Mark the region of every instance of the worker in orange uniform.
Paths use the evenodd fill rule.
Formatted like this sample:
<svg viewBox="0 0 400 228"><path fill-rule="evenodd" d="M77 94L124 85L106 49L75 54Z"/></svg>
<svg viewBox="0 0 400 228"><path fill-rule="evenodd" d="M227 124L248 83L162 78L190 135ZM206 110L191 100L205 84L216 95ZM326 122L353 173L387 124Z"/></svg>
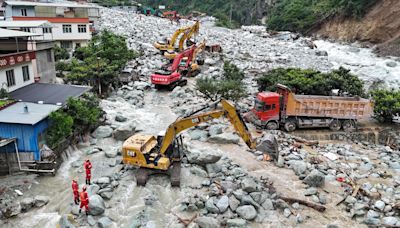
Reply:
<svg viewBox="0 0 400 228"><path fill-rule="evenodd" d="M80 206L79 213L81 213L82 208L85 207L85 212L87 216L89 212L89 205L88 207L89 202L88 193L86 191L86 186L83 186L82 191L81 193L80 191L80 199L81 203Z"/></svg>
<svg viewBox="0 0 400 228"><path fill-rule="evenodd" d="M79 198L79 186L76 180L74 178L72 181L72 188L74 197L74 201L76 205L78 205L80 201Z"/></svg>
<svg viewBox="0 0 400 228"><path fill-rule="evenodd" d="M84 164L84 167L86 171L86 184L89 185L90 185L91 173L92 164L91 163L89 160L90 159L87 159Z"/></svg>

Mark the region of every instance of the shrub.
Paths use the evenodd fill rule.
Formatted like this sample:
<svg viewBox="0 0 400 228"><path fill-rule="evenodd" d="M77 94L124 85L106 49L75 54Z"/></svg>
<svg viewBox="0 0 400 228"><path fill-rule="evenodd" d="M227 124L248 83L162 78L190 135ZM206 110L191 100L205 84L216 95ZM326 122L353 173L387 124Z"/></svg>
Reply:
<svg viewBox="0 0 400 228"><path fill-rule="evenodd" d="M363 89L363 82L355 75L351 74L349 70L341 67L337 70L335 70L330 73L321 73L321 72L309 69L289 68L278 68L271 71L256 80L260 91L276 91L276 84L280 83L285 85L292 89L296 93L301 94L324 95L330 95L332 89L339 89L339 94L347 93L352 96L365 96Z"/></svg>
<svg viewBox="0 0 400 228"><path fill-rule="evenodd" d="M400 114L400 91L398 90L393 90L379 89L371 92L371 95L374 101L374 117L378 120L382 122L390 122L392 121L392 117L397 114Z"/></svg>
<svg viewBox="0 0 400 228"><path fill-rule="evenodd" d="M74 129L78 131L83 131L97 124L101 113L101 109L99 107L99 102L97 98L93 96L85 96L81 98L69 98L67 101L67 106L66 113L72 117L74 121Z"/></svg>
<svg viewBox="0 0 400 228"><path fill-rule="evenodd" d="M61 110L57 110L59 111L52 112L49 117L50 123L51 124L49 128L48 129L46 136L46 140L48 144L51 148L53 148L63 139L71 135L73 127L74 122L72 117L66 113Z"/></svg>
<svg viewBox="0 0 400 228"><path fill-rule="evenodd" d="M69 59L70 56L68 52L65 48L62 48L58 46L56 46L55 45L54 50L55 61L58 61L64 59Z"/></svg>

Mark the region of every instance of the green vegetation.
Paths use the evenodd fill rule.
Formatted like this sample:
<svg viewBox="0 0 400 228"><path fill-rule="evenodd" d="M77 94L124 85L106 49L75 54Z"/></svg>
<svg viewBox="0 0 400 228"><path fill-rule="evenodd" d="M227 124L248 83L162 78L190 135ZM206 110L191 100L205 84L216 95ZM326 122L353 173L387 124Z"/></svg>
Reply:
<svg viewBox="0 0 400 228"><path fill-rule="evenodd" d="M55 61L57 61L65 59L69 59L70 56L68 52L65 48L62 48L56 45L54 48L54 51Z"/></svg>
<svg viewBox="0 0 400 228"><path fill-rule="evenodd" d="M207 97L214 101L219 100L217 99L223 98L235 101L245 96L245 89L242 82L241 82L244 78L244 73L239 70L236 65L232 64L229 62L224 62L224 71L223 76L221 80L216 80L208 78L201 78L197 79L196 83L197 89Z"/></svg>
<svg viewBox="0 0 400 228"><path fill-rule="evenodd" d="M0 91L0 99L10 98L9 97L8 91L4 88L1 88Z"/></svg>
<svg viewBox="0 0 400 228"><path fill-rule="evenodd" d="M115 86L118 82L117 78L121 70L128 61L138 56L138 54L128 49L124 37L116 35L108 31L102 31L101 33L93 37L88 46L79 48L75 51L69 67L71 72L67 76L68 80L75 84L82 84L94 86L94 90L101 94L111 85ZM62 70L64 66L59 65L58 70Z"/></svg>
<svg viewBox="0 0 400 228"><path fill-rule="evenodd" d="M286 30L298 32L305 32L310 29L314 25L320 22L326 18L333 15L337 15L345 17L362 17L371 6L378 2L378 0L280 0L269 10L268 27L274 30Z"/></svg>
<svg viewBox="0 0 400 228"><path fill-rule="evenodd" d="M74 132L79 133L83 133L87 131L96 126L100 117L102 111L99 107L99 102L97 97L88 95L84 95L80 98L69 98L65 109L61 109L57 111L51 113L49 117L50 123L46 136L46 140L49 146L52 148L56 147L62 140L70 136Z"/></svg>
<svg viewBox="0 0 400 228"><path fill-rule="evenodd" d="M63 78L65 75L64 76L64 71L69 71L71 67L71 66L68 62L61 60L59 61L57 61L55 65L56 72L56 76L59 77Z"/></svg>
<svg viewBox="0 0 400 228"><path fill-rule="evenodd" d="M390 122L392 121L392 117L397 114L400 114L400 91L398 90L392 90L378 89L371 92L371 95L374 101L374 114L376 119L382 122Z"/></svg>
<svg viewBox="0 0 400 228"><path fill-rule="evenodd" d="M62 110L57 110L59 111L52 112L49 117L49 119L51 123L51 127L49 127L46 135L46 139L47 143L50 147L50 148L54 148L61 140L66 138L71 135L72 131L73 123L73 118L66 113Z"/></svg>
<svg viewBox="0 0 400 228"><path fill-rule="evenodd" d="M296 68L279 68L272 70L258 79L257 80L260 91L268 90L269 91L275 91L277 83L283 84L289 87L295 92L299 94L329 95L332 89L339 89L339 94L347 93L352 96L365 96L363 89L363 82L355 75L351 74L349 70L342 67L329 73L321 73L321 72L309 69L305 70Z"/></svg>

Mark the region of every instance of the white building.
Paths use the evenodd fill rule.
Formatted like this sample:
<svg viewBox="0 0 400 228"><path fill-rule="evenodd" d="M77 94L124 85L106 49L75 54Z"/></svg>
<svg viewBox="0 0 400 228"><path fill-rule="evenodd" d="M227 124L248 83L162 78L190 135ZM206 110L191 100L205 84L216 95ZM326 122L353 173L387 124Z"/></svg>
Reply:
<svg viewBox="0 0 400 228"><path fill-rule="evenodd" d="M47 3L39 2L17 1L6 1L2 4L5 9L5 19L9 21L47 21L52 24L51 33L54 41L61 46L68 49L75 49L76 47L83 46L91 39L92 33L96 27L99 16L99 8L95 6L79 4L71 2L61 2Z"/></svg>

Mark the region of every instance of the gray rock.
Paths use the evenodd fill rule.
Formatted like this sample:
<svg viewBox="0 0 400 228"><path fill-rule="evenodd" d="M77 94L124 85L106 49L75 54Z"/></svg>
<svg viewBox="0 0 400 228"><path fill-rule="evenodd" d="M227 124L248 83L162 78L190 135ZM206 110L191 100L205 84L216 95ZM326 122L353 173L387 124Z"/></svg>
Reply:
<svg viewBox="0 0 400 228"><path fill-rule="evenodd" d="M290 165L290 168L292 168L296 175L300 175L305 173L307 169L307 163L303 161L295 160L296 161L292 161Z"/></svg>
<svg viewBox="0 0 400 228"><path fill-rule="evenodd" d="M223 132L223 130L224 126L220 125L214 125L210 126L209 130L209 134L210 136L214 136L220 134L224 133Z"/></svg>
<svg viewBox="0 0 400 228"><path fill-rule="evenodd" d="M195 221L199 226L201 228L219 228L220 226L220 224L217 219L209 217L198 217Z"/></svg>
<svg viewBox="0 0 400 228"><path fill-rule="evenodd" d="M103 177L99 178L96 180L94 182L100 185L109 184L111 183L109 182L111 182L109 177Z"/></svg>
<svg viewBox="0 0 400 228"><path fill-rule="evenodd" d="M101 151L103 151L99 148L93 148L93 149L86 152L88 155L97 153Z"/></svg>
<svg viewBox="0 0 400 228"><path fill-rule="evenodd" d="M121 115L116 115L115 117L115 121L120 122L126 122L127 120L127 118Z"/></svg>
<svg viewBox="0 0 400 228"><path fill-rule="evenodd" d="M111 127L109 126L100 126L94 131L93 135L95 138L100 139L104 138L111 137L113 131Z"/></svg>
<svg viewBox="0 0 400 228"><path fill-rule="evenodd" d="M353 204L358 201L357 200L357 199L352 196L351 197L350 195L346 197L345 202L348 204Z"/></svg>
<svg viewBox="0 0 400 228"><path fill-rule="evenodd" d="M368 218L368 217L364 219L364 223L368 225L376 225L380 224L380 220L376 218Z"/></svg>
<svg viewBox="0 0 400 228"><path fill-rule="evenodd" d="M112 227L113 223L110 218L106 217L103 217L98 220L98 224L99 228L108 228Z"/></svg>
<svg viewBox="0 0 400 228"><path fill-rule="evenodd" d="M77 160L71 163L71 167L75 168L82 167L83 167L83 161L81 160Z"/></svg>
<svg viewBox="0 0 400 228"><path fill-rule="evenodd" d="M397 65L397 63L393 61L389 61L391 62L387 62L386 65L389 67L396 67Z"/></svg>
<svg viewBox="0 0 400 228"><path fill-rule="evenodd" d="M2 205L0 207L2 213L4 217L9 218L16 216L21 213L21 207L20 203L16 202L12 202L14 203L2 203Z"/></svg>
<svg viewBox="0 0 400 228"><path fill-rule="evenodd" d="M110 148L110 149L105 151L105 156L108 158L115 158L117 156L118 152L118 150L114 148Z"/></svg>
<svg viewBox="0 0 400 228"><path fill-rule="evenodd" d="M395 226L399 220L398 218L390 216L391 217L383 217L382 219L382 223L389 226Z"/></svg>
<svg viewBox="0 0 400 228"><path fill-rule="evenodd" d="M287 218L292 214L289 208L285 208L283 213L286 218L287 216Z"/></svg>
<svg viewBox="0 0 400 228"><path fill-rule="evenodd" d="M213 164L206 164L206 169L209 174L213 174L221 172L222 168L220 164L216 163L211 163Z"/></svg>
<svg viewBox="0 0 400 228"><path fill-rule="evenodd" d="M89 211L91 215L100 215L104 213L105 209L105 205L104 201L100 195L94 195L89 197Z"/></svg>
<svg viewBox="0 0 400 228"><path fill-rule="evenodd" d="M320 187L324 185L325 177L321 172L316 169L314 169L311 173L307 175L305 179L302 181L312 187Z"/></svg>
<svg viewBox="0 0 400 228"><path fill-rule="evenodd" d="M87 220L90 226L94 226L96 224L96 220L94 219L92 215L88 215L87 218Z"/></svg>
<svg viewBox="0 0 400 228"><path fill-rule="evenodd" d="M208 141L210 142L222 144L238 144L240 140L238 135L231 133L221 133L223 134L214 135L209 137Z"/></svg>
<svg viewBox="0 0 400 228"><path fill-rule="evenodd" d="M227 227L230 228L245 228L246 226L246 220L242 219L228 219L227 222Z"/></svg>
<svg viewBox="0 0 400 228"><path fill-rule="evenodd" d="M317 50L316 53L317 56L328 56L328 52L326 51L321 50Z"/></svg>
<svg viewBox="0 0 400 228"><path fill-rule="evenodd" d="M192 140L195 140L206 141L208 137L208 135L207 131L202 130L198 129L196 129L191 131L190 130L189 135Z"/></svg>
<svg viewBox="0 0 400 228"><path fill-rule="evenodd" d="M255 202L259 204L263 203L261 202L262 194L261 192L260 192L251 192L250 195Z"/></svg>
<svg viewBox="0 0 400 228"><path fill-rule="evenodd" d="M262 204L261 206L266 210L274 210L274 206L272 201L270 199L266 199Z"/></svg>
<svg viewBox="0 0 400 228"><path fill-rule="evenodd" d="M279 156L279 150L278 143L276 137L272 134L265 134L260 140L259 138L259 142L257 145L256 149L261 152L269 154L275 161L277 161Z"/></svg>
<svg viewBox="0 0 400 228"><path fill-rule="evenodd" d="M36 201L32 198L25 198L20 201L21 209L22 212L25 212L29 210L34 206L35 202Z"/></svg>
<svg viewBox="0 0 400 228"><path fill-rule="evenodd" d="M109 191L105 192L99 193L102 198L108 200L112 198L113 194L113 192L110 192Z"/></svg>
<svg viewBox="0 0 400 228"><path fill-rule="evenodd" d="M241 189L238 189L234 191L233 194L238 200L242 200L243 196L247 194Z"/></svg>
<svg viewBox="0 0 400 228"><path fill-rule="evenodd" d="M101 187L96 184L92 184L88 186L87 187L87 192L89 197L93 195L97 194L100 189L100 188Z"/></svg>
<svg viewBox="0 0 400 228"><path fill-rule="evenodd" d="M41 207L45 205L49 202L49 197L45 196L41 196L39 195L34 197L35 203L35 207Z"/></svg>
<svg viewBox="0 0 400 228"><path fill-rule="evenodd" d="M207 178L208 176L207 172L202 168L198 166L194 166L190 168L190 172L195 175L198 176L202 177Z"/></svg>
<svg viewBox="0 0 400 228"><path fill-rule="evenodd" d="M125 124L119 127L113 131L113 138L120 141L124 141L125 140L131 136L135 133L136 126L135 125L131 123L132 124Z"/></svg>
<svg viewBox="0 0 400 228"><path fill-rule="evenodd" d="M257 203L256 203L250 195L244 195L241 200L241 205L252 205L256 208L258 209L261 206Z"/></svg>
<svg viewBox="0 0 400 228"><path fill-rule="evenodd" d="M249 178L245 178L241 183L241 187L244 191L249 192L253 192L257 190L257 184L253 179L248 177Z"/></svg>
<svg viewBox="0 0 400 228"><path fill-rule="evenodd" d="M231 195L229 198L229 206L232 211L235 211L238 207L240 205L240 201L238 199L237 200L235 196Z"/></svg>
<svg viewBox="0 0 400 228"><path fill-rule="evenodd" d="M228 209L229 205L229 200L228 196L224 195L218 200L218 201L216 205L217 208L219 209L220 213L223 213Z"/></svg>
<svg viewBox="0 0 400 228"><path fill-rule="evenodd" d="M252 220L257 216L257 212L253 205L245 205L243 206L239 206L236 210L237 214L242 218L248 220Z"/></svg>
<svg viewBox="0 0 400 228"><path fill-rule="evenodd" d="M305 196L309 196L317 194L318 191L317 190L315 187L311 187L307 189L306 189L304 194Z"/></svg>
<svg viewBox="0 0 400 228"><path fill-rule="evenodd" d="M211 213L215 213L218 214L219 212L218 206L217 208L214 204L214 197L212 197L208 199L205 204L205 208Z"/></svg>
<svg viewBox="0 0 400 228"><path fill-rule="evenodd" d="M296 221L297 223L301 223L305 220L304 219L300 214L297 214L296 217Z"/></svg>
<svg viewBox="0 0 400 228"><path fill-rule="evenodd" d="M370 218L379 218L380 216L381 215L377 212L373 210L369 210L367 213L367 217Z"/></svg>
<svg viewBox="0 0 400 228"><path fill-rule="evenodd" d="M78 227L75 225L76 223L72 215L71 214L67 215L65 214L63 215L62 215L58 223L59 227L62 228L73 228Z"/></svg>
<svg viewBox="0 0 400 228"><path fill-rule="evenodd" d="M189 163L201 165L207 165L205 164L215 163L219 161L222 155L220 154L218 154L212 151L206 150L202 150L191 148L190 150L186 150L185 152L188 159Z"/></svg>
<svg viewBox="0 0 400 228"><path fill-rule="evenodd" d="M339 226L334 224L329 224L328 223L327 228L339 228Z"/></svg>
<svg viewBox="0 0 400 228"><path fill-rule="evenodd" d="M319 197L319 202L324 205L327 203L327 195L325 194L321 194L320 192Z"/></svg>
<svg viewBox="0 0 400 228"><path fill-rule="evenodd" d="M71 213L74 215L79 216L80 212L79 214L79 205L73 205L71 209Z"/></svg>
<svg viewBox="0 0 400 228"><path fill-rule="evenodd" d="M376 208L381 211L383 211L385 207L385 203L381 200L377 200L379 201L376 201L374 205L375 207Z"/></svg>

